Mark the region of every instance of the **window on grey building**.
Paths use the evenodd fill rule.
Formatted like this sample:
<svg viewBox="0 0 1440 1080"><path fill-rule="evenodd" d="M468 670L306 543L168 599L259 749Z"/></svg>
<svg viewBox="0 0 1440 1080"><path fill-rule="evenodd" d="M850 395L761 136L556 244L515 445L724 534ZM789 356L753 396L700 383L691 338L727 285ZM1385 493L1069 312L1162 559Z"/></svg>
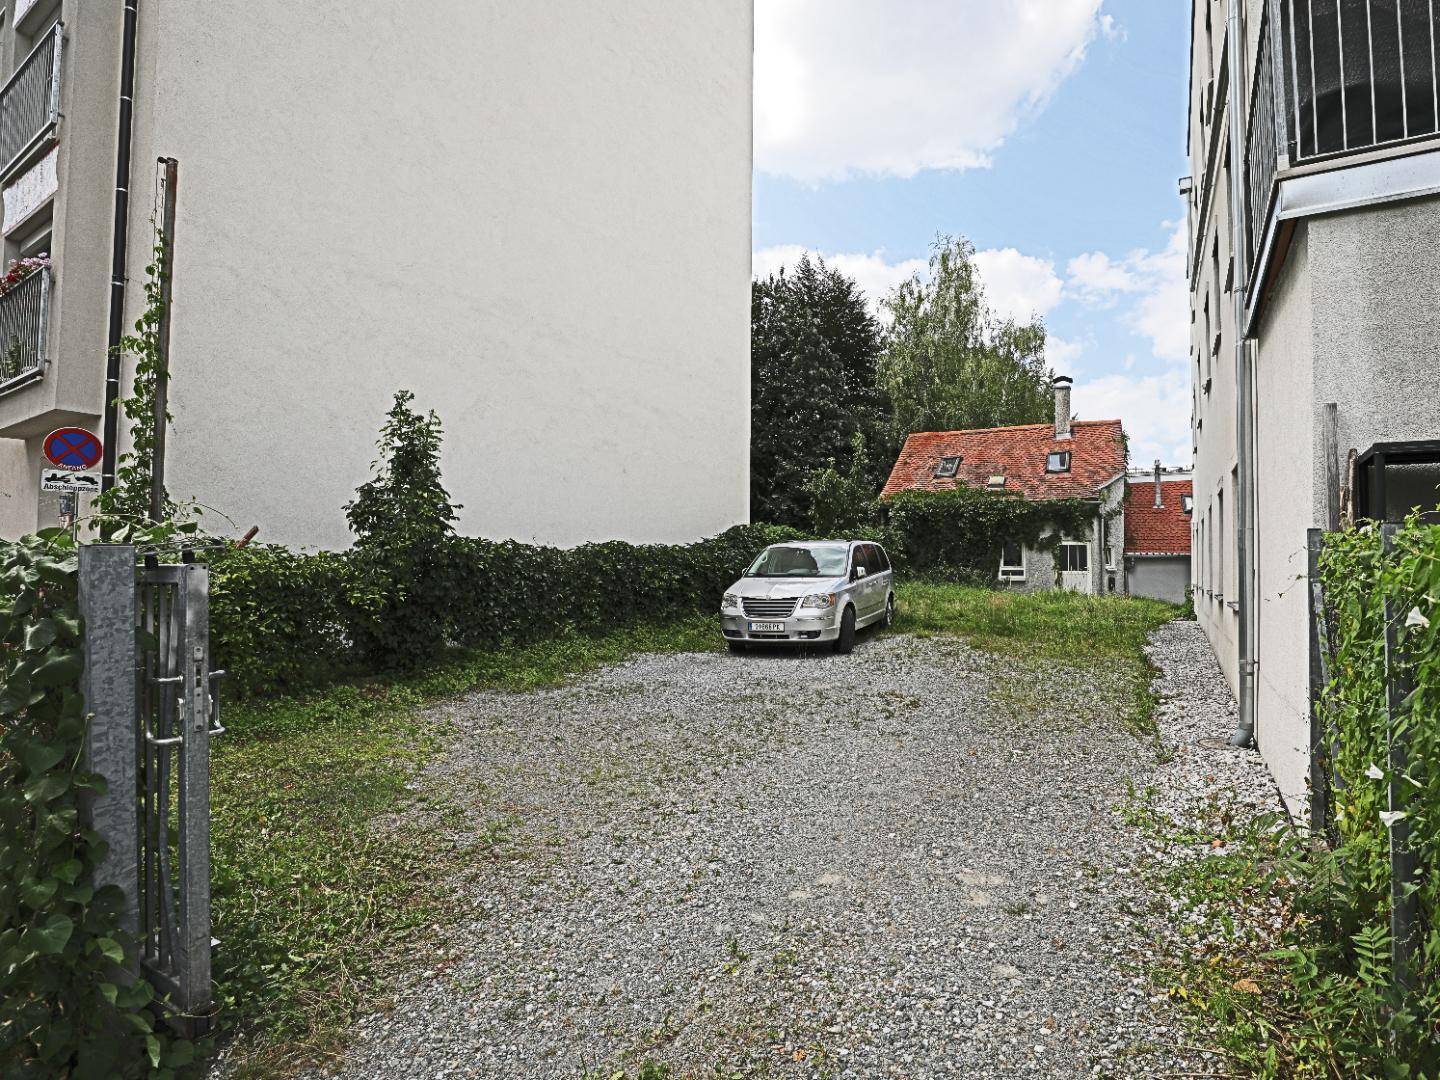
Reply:
<svg viewBox="0 0 1440 1080"><path fill-rule="evenodd" d="M1023 550L1019 544L1013 540L1007 539L1003 542L999 572L1000 579L1009 580L1020 580L1025 578L1025 569L1023 559Z"/></svg>
<svg viewBox="0 0 1440 1080"><path fill-rule="evenodd" d="M1088 558L1089 548L1088 544L1067 542L1060 545L1059 553L1060 569L1065 572L1084 572L1089 570Z"/></svg>

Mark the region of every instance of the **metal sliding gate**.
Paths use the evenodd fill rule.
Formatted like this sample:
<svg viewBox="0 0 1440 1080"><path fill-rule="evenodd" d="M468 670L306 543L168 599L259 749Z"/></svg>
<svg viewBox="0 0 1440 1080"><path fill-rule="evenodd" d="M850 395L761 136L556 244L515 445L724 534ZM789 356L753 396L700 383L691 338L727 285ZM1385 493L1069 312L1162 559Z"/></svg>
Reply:
<svg viewBox="0 0 1440 1080"><path fill-rule="evenodd" d="M80 556L81 605L86 625L84 694L91 717L86 746L87 767L108 780L107 792L91 799L86 816L110 847L95 875L95 885L118 885L126 896L122 922L136 943L128 966L152 983L161 999L168 999L173 1022L192 1033L205 1027L212 1005L211 966L209 749L212 736L220 733L217 686L223 672L211 671L207 567L193 563L139 566L132 545L82 545Z"/></svg>
<svg viewBox="0 0 1440 1080"><path fill-rule="evenodd" d="M182 1013L202 1012L211 1000L211 976L209 739L221 732L210 667L207 568L196 564L152 566L139 571L138 610L138 770L139 812L138 907L142 968L160 993L167 993Z"/></svg>

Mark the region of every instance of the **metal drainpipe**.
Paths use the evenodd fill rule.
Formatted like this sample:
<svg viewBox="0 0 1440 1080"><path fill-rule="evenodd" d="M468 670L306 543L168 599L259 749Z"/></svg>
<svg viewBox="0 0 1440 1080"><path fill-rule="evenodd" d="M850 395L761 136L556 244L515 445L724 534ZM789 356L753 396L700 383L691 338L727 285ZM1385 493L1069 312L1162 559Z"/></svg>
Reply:
<svg viewBox="0 0 1440 1080"><path fill-rule="evenodd" d="M121 392L121 370L120 342L123 336L125 300L134 80L135 74L135 49L138 0L123 0L123 22L120 91L118 105L118 133L113 233L111 290L106 362L101 491L109 490L115 483L118 434L118 402Z"/></svg>
<svg viewBox="0 0 1440 1080"><path fill-rule="evenodd" d="M1251 564L1253 528L1253 407L1251 390L1253 347L1244 333L1248 263L1246 215L1244 120L1247 115L1245 85L1245 39L1242 0L1229 0L1227 12L1227 47L1229 51L1229 94L1230 212L1232 228L1233 296L1236 342L1235 360L1236 380L1238 490L1235 497L1236 567L1239 623L1237 648L1239 661L1238 725L1229 742L1236 747L1252 747L1255 733L1255 672Z"/></svg>

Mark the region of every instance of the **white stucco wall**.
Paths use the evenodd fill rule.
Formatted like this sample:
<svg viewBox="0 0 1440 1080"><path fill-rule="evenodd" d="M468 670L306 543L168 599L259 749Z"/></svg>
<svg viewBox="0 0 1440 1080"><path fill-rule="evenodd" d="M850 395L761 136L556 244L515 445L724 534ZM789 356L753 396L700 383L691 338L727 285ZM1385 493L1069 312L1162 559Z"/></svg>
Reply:
<svg viewBox="0 0 1440 1080"><path fill-rule="evenodd" d="M572 0L447 2L418 8L372 0L216 5L154 0L143 7L131 246L144 266L157 154L180 159L169 480L173 493L215 507L211 527L261 525L261 539L298 545L345 546L349 539L341 507L368 474L377 430L395 390L407 387L445 422L445 479L470 534L567 544L592 539L687 541L748 518L748 474L752 11L748 0L629 0L621 6Z"/></svg>
<svg viewBox="0 0 1440 1080"><path fill-rule="evenodd" d="M1319 522L1311 473L1320 456L1312 422L1315 354L1313 282L1319 270L1310 254L1309 236L1316 223L1298 225L1285 269L1268 303L1260 329L1256 363L1257 398L1256 449L1257 520L1256 525L1256 741L1291 809L1299 815L1306 799L1309 762L1308 648L1307 599L1303 578L1306 572L1306 530Z"/></svg>

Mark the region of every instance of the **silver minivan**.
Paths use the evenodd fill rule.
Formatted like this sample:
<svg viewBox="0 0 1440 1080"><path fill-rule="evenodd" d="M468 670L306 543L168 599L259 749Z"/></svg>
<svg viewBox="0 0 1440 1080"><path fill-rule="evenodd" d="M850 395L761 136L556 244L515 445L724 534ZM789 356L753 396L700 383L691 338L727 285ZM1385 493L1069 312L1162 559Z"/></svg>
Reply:
<svg viewBox="0 0 1440 1080"><path fill-rule="evenodd" d="M744 652L750 644L784 644L831 643L837 653L851 652L858 628L878 623L887 626L893 621L895 610L894 576L888 556L880 545L869 541L813 541L775 544L762 551L742 577L725 592L721 606L721 630L732 652Z"/></svg>

